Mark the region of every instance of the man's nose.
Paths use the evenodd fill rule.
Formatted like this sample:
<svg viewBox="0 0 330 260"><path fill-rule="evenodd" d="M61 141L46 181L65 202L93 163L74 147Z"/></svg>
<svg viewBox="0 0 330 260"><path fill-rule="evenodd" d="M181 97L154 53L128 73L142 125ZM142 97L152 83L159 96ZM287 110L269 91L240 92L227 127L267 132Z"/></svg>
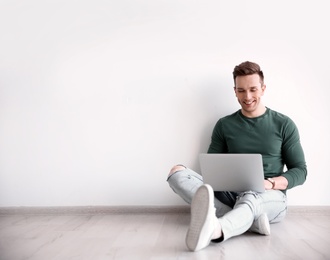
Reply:
<svg viewBox="0 0 330 260"><path fill-rule="evenodd" d="M248 100L252 97L251 93L248 91L246 91L245 94L245 99Z"/></svg>

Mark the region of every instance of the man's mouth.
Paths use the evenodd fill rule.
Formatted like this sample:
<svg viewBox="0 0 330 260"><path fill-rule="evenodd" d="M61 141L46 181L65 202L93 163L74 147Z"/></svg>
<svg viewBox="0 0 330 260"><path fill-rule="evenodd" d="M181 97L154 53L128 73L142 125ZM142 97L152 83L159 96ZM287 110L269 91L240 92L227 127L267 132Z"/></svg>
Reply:
<svg viewBox="0 0 330 260"><path fill-rule="evenodd" d="M255 101L244 101L244 104L249 105L250 105Z"/></svg>

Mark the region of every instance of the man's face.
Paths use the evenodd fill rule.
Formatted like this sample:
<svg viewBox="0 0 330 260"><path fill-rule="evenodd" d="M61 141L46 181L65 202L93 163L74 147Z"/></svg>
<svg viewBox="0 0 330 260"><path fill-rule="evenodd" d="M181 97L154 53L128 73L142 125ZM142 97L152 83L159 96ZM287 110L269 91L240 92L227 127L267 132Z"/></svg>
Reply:
<svg viewBox="0 0 330 260"><path fill-rule="evenodd" d="M254 75L240 76L236 76L235 83L236 83L234 88L236 96L242 108L242 112L244 116L251 117L256 117L261 115L265 112L265 108L261 102L261 97L263 96L266 86L260 82L260 78L258 74L252 74Z"/></svg>

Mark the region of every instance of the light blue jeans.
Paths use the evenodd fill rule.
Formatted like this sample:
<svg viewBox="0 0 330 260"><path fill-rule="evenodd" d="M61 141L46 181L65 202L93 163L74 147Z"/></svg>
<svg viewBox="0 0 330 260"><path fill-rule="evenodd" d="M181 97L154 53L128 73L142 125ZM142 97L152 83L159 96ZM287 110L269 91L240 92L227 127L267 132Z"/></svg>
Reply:
<svg viewBox="0 0 330 260"><path fill-rule="evenodd" d="M266 213L270 223L275 223L280 221L285 217L287 209L287 202L286 195L282 192L278 190L270 190L263 193L258 193L250 191L240 193L226 192L215 192L214 202L216 210L216 215L222 228L223 236L221 241L227 240L231 237L239 235L249 230L253 231L255 223L254 222L261 214ZM203 179L201 175L195 172L190 169L186 168L187 169L178 171L169 176L167 180L171 188L185 201L190 204L195 193L200 186L203 185Z"/></svg>

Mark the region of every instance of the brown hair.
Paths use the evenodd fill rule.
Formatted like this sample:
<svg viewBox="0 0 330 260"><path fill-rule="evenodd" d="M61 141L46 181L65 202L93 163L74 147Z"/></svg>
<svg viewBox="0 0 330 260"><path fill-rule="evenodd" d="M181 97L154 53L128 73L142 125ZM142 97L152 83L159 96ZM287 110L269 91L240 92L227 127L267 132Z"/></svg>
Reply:
<svg viewBox="0 0 330 260"><path fill-rule="evenodd" d="M235 80L237 76L243 76L257 74L259 75L261 83L263 84L264 80L264 76L262 71L261 70L259 65L253 62L247 61L235 66L233 73L234 83L236 84Z"/></svg>

